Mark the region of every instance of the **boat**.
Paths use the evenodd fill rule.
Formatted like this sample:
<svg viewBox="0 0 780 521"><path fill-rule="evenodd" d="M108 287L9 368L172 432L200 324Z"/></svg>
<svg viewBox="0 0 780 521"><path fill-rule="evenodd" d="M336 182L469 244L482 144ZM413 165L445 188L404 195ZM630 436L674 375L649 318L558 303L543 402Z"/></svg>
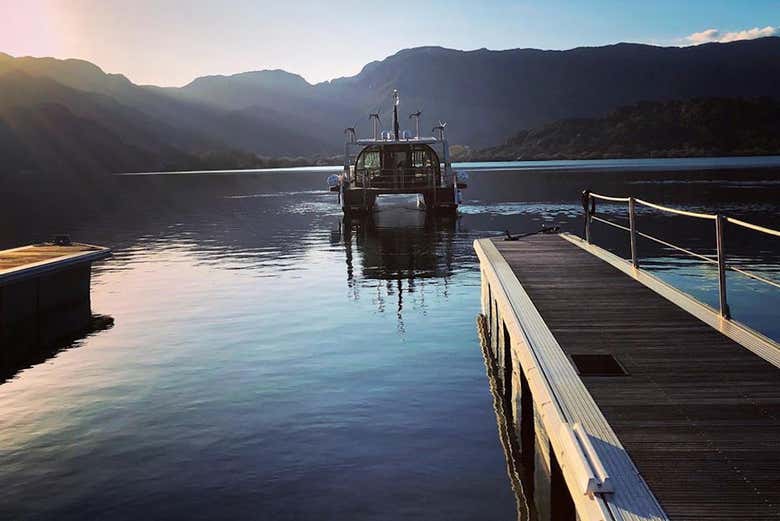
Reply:
<svg viewBox="0 0 780 521"><path fill-rule="evenodd" d="M410 114L408 118L414 120L416 132L413 137L409 131L400 132L398 117L400 98L398 91L393 90L393 131L382 130L379 112L370 114L369 119L373 128L372 138L358 139L354 127L345 129L344 167L342 174L333 174L327 180L330 190L338 193L343 212L348 215L372 212L378 197L385 194L417 194L418 205L429 211L440 212L456 212L462 199L461 190L467 188L467 172L453 172L445 133L446 123L441 122L432 129L433 137L420 136L420 124L421 110Z"/></svg>

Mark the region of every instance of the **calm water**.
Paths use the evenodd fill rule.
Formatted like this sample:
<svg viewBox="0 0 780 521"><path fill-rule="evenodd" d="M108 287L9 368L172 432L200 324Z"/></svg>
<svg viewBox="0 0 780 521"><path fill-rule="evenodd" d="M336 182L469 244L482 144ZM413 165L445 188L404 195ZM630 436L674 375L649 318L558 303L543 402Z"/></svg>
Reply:
<svg viewBox="0 0 780 521"><path fill-rule="evenodd" d="M74 343L43 363L18 371L0 386L0 519L516 519L518 506L509 480L474 319L479 310L479 275L471 244L476 237L535 230L549 223L580 234L582 225L578 194L583 187L613 194L635 194L649 200L705 211L721 211L746 220L777 227L780 204L780 174L771 169L722 171L686 169L659 173L646 163L625 166L561 165L565 172L476 164L459 218L428 218L404 197L380 206L373 218L344 221L334 195L324 192L322 169L245 173L124 176L81 193L42 186L33 200L23 187L7 197L6 218L0 224L0 246L9 247L68 230L75 239L113 247L114 258L96 267L93 282L93 310L115 317L115 326ZM643 263L656 273L713 305L717 303L717 276L711 268L640 242ZM730 275L733 315L773 338L780 338L780 291ZM715 247L711 224L641 212L640 229L708 254ZM780 279L780 244L742 231L728 232L731 260ZM603 226L595 230L597 243L625 255L628 238ZM618 206L605 208L618 221L626 216Z"/></svg>

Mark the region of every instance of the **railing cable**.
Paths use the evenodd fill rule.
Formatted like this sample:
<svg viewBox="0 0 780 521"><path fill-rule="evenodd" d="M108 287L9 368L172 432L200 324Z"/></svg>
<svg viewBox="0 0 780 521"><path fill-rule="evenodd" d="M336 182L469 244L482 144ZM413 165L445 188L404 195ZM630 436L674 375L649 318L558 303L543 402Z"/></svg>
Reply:
<svg viewBox="0 0 780 521"><path fill-rule="evenodd" d="M676 245L662 240L647 234L637 231L636 234L643 237L668 247L688 254L694 257L696 257L706 262L713 264L717 264L717 260L711 258ZM630 232L630 228L596 216L592 214L591 218L596 221L609 225L622 230Z"/></svg>
<svg viewBox="0 0 780 521"><path fill-rule="evenodd" d="M726 264L724 241L724 229L725 223L731 223L755 231L778 237L780 237L780 231L733 218L720 215L688 211L664 206L633 197L616 197L593 193L587 190L582 193L582 202L585 213L585 235L587 242L591 243L590 223L594 220L625 231L629 232L631 239L631 260L634 267L638 268L639 264L635 236L640 236L708 263L718 265L720 307L721 315L725 318L731 318L726 296L726 283L725 270L732 270L754 280L779 288L780 283L749 271L740 266ZM660 211L684 216L715 221L716 225L716 254L714 259L710 256L703 255L655 237L637 230L635 206L637 203ZM630 226L627 227L597 216L595 199L628 204L629 220Z"/></svg>
<svg viewBox="0 0 780 521"><path fill-rule="evenodd" d="M748 271L736 266L731 265L727 265L727 268L739 273L750 278L767 284L775 287L780 289L780 283L763 277L754 273Z"/></svg>

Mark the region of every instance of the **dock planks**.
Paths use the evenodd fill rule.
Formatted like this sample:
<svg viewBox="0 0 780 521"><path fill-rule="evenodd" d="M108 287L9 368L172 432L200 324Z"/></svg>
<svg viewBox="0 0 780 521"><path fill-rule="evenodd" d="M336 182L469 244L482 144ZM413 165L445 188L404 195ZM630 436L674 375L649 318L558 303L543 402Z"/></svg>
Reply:
<svg viewBox="0 0 780 521"><path fill-rule="evenodd" d="M603 260L558 236L534 236L511 242L499 240L493 242L514 273L566 355L603 353L613 355L629 374L625 376L581 376L582 381L668 516L673 520L734 519L780 519L780 369L719 332Z"/></svg>
<svg viewBox="0 0 780 521"><path fill-rule="evenodd" d="M103 259L111 255L111 250L105 247L75 243L65 246L56 245L48 243L44 243L0 251L0 285L8 284L45 273L82 265L89 266L92 262Z"/></svg>
<svg viewBox="0 0 780 521"><path fill-rule="evenodd" d="M71 244L67 246L59 246L47 243L43 243L0 251L0 274L6 271L25 267L30 265L56 261L65 257L70 258L77 257L81 255L89 256L89 254L106 251L108 250L99 246L94 246L87 244Z"/></svg>
<svg viewBox="0 0 780 521"><path fill-rule="evenodd" d="M41 262L53 260L69 255L98 251L100 247L80 244L74 244L67 246L61 246L45 243L43 244L33 245L2 251L0 251L0 272L10 269Z"/></svg>

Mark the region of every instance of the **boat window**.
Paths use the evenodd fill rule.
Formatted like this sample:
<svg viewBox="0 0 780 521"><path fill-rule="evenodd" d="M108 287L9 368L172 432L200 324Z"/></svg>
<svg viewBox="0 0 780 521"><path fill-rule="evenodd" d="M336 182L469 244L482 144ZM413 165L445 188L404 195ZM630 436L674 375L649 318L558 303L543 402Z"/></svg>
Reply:
<svg viewBox="0 0 780 521"><path fill-rule="evenodd" d="M432 154L430 149L418 149L413 151L412 156L412 167L417 168L428 168L433 166Z"/></svg>
<svg viewBox="0 0 780 521"><path fill-rule="evenodd" d="M398 152L393 152L392 157L393 162L391 166L398 169L403 168L407 168L408 164L407 159L407 155L405 151Z"/></svg>
<svg viewBox="0 0 780 521"><path fill-rule="evenodd" d="M384 149L382 156L382 168L386 170L395 170L401 168L408 168L408 162L406 150L394 150L388 147Z"/></svg>
<svg viewBox="0 0 780 521"><path fill-rule="evenodd" d="M365 150L360 156L357 167L358 169L362 169L377 170L380 168L380 156L378 150Z"/></svg>

